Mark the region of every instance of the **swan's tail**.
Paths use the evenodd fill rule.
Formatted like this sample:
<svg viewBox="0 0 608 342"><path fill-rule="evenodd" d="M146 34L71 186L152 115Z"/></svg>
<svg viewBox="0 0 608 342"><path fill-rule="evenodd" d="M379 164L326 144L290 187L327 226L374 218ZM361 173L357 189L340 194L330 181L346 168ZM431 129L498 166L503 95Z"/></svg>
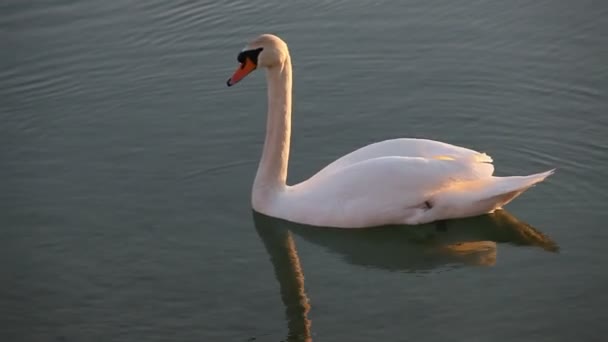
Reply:
<svg viewBox="0 0 608 342"><path fill-rule="evenodd" d="M488 192L487 197L481 198L478 202L486 204L495 205L494 209L498 209L507 204L528 189L538 183L543 181L548 177L553 174L555 170L553 169L548 171L531 175L525 176L497 177L493 177L494 185Z"/></svg>
<svg viewBox="0 0 608 342"><path fill-rule="evenodd" d="M542 181L554 173L554 170L544 172L526 176L492 177L483 180L460 183L442 193L436 203L449 208L451 217L463 217L483 214L488 213L500 208L510 202L529 188Z"/></svg>

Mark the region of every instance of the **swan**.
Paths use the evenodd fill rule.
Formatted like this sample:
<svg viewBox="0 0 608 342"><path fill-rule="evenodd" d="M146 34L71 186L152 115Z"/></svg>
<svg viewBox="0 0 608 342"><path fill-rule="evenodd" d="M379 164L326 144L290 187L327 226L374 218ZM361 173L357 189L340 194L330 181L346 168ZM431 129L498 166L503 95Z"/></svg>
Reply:
<svg viewBox="0 0 608 342"><path fill-rule="evenodd" d="M261 158L252 188L251 202L253 210L269 216L297 223L322 227L349 228L361 228L395 224L416 225L440 220L481 215L499 209L529 188L551 175L555 170L525 176L495 177L491 156L470 149L432 140L405 138L382 141L361 148L336 160L305 181L291 186L286 184L290 146L291 126L292 66L287 44L276 35L264 34L249 42L237 57L239 65L226 84L231 87L257 68L266 68L268 110L266 135Z"/></svg>

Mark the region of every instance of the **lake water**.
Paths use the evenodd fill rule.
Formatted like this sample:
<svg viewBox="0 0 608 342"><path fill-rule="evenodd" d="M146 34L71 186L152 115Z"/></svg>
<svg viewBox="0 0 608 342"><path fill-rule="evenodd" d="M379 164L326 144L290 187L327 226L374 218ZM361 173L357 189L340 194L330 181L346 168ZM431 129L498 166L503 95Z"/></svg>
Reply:
<svg viewBox="0 0 608 342"><path fill-rule="evenodd" d="M608 332L607 180L608 176L608 3L597 1L472 1L231 1L38 1L4 0L0 6L0 270L0 341L273 341L290 340L339 341L601 341ZM433 225L350 231L302 227L251 213L250 192L264 137L266 104L264 76L259 71L231 89L224 84L236 66L236 56L248 39L265 32L277 33L289 43L294 66L294 118L289 183L302 181L336 158L367 143L397 137L426 137L485 151L493 156L498 175L527 174L557 168L557 173L507 206L507 212Z"/></svg>

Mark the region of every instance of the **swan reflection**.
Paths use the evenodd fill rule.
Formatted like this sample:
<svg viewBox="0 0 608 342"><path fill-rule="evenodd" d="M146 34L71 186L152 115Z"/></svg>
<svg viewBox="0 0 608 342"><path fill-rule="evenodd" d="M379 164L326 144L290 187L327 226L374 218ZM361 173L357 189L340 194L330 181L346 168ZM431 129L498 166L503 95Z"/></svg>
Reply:
<svg viewBox="0 0 608 342"><path fill-rule="evenodd" d="M559 247L551 238L505 211L501 209L493 214L470 218L417 226L389 227L380 227L372 229L337 229L312 227L273 218L254 212L253 216L256 229L268 253L280 286L281 296L286 312L288 328L288 340L311 341L311 323L307 316L310 306L304 287L304 277L296 247L292 234L312 243L321 246L350 264L392 271L411 272L430 271L437 268L476 265L490 266L495 264L497 255L497 243L508 243L517 245L537 247L549 252L557 252Z"/></svg>

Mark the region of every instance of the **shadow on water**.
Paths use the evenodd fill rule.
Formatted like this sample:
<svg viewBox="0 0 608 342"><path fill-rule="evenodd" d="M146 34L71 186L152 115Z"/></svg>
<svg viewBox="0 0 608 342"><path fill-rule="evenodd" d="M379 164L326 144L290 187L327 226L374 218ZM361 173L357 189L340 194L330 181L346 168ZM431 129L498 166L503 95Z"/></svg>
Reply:
<svg viewBox="0 0 608 342"><path fill-rule="evenodd" d="M289 341L311 341L311 323L307 316L310 306L304 287L304 276L292 233L314 244L321 246L350 264L391 271L412 272L424 272L439 268L469 265L491 266L496 263L497 243L508 243L516 245L538 247L550 252L556 252L560 249L553 240L528 224L519 220L503 209L492 214L471 218L444 221L420 226L389 226L370 229L344 229L311 227L273 218L253 212L255 227L268 253L280 286L281 297L286 311Z"/></svg>

